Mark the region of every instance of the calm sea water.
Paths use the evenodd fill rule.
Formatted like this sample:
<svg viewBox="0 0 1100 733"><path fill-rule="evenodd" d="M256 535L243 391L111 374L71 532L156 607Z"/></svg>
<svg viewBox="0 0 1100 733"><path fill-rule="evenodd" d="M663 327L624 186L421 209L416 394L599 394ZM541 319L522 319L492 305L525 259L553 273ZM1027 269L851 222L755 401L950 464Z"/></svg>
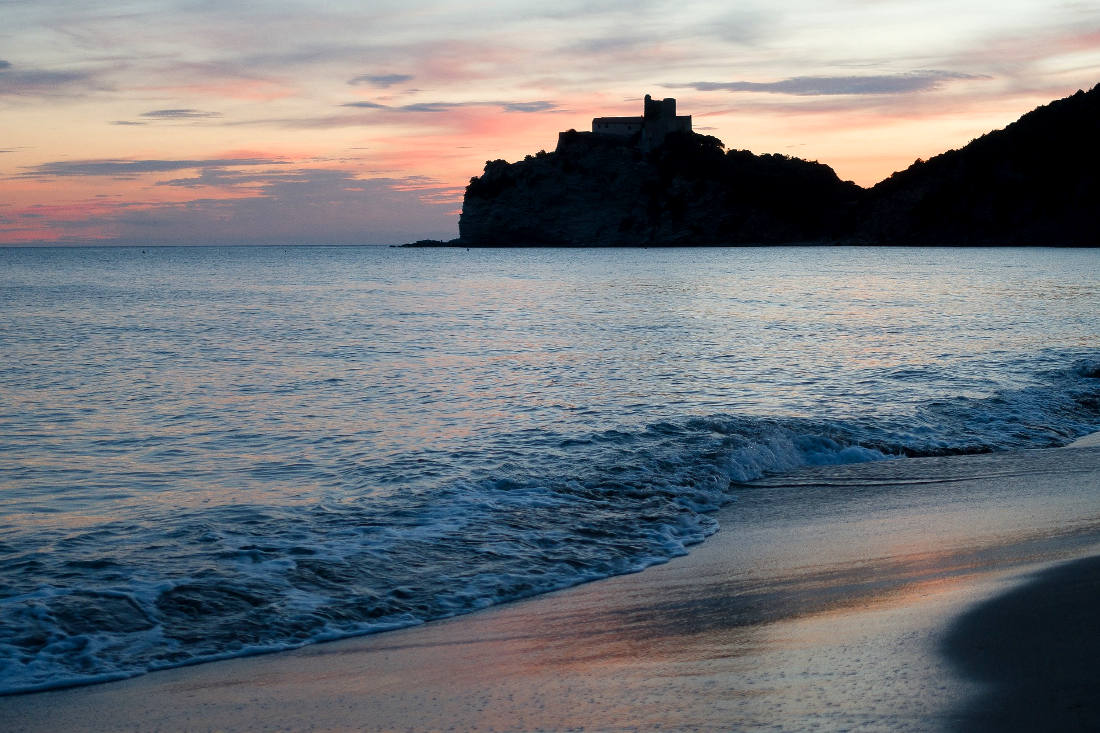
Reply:
<svg viewBox="0 0 1100 733"><path fill-rule="evenodd" d="M807 248L624 250L415 250L366 248L154 248L0 249L0 691L22 691L130 676L144 671L414 624L662 562L717 529L707 511L737 498L737 482L807 464L1059 445L1100 427L1100 250Z"/></svg>

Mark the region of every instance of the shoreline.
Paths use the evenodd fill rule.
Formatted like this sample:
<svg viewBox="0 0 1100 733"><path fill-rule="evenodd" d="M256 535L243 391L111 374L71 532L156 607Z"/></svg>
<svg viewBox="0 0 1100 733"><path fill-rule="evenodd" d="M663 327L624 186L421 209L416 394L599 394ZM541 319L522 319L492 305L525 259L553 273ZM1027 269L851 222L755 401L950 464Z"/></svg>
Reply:
<svg viewBox="0 0 1100 733"><path fill-rule="evenodd" d="M949 650L951 629L1010 593L1022 592L1066 561L1100 554L1100 447L1097 434L1065 448L816 467L743 485L735 502L717 513L722 530L681 557L636 574L619 576L425 625L268 654L166 670L116 682L0 698L0 716L15 730L244 730L268 727L283 730L522 730L580 728L606 730L769 728L788 730L869 726L894 730L956 729L961 721L980 722L993 704L988 686L1012 687L975 673L975 650L966 657ZM1062 594L1067 604L1083 600L1071 582Z"/></svg>
<svg viewBox="0 0 1100 733"><path fill-rule="evenodd" d="M1096 432L1080 437L1066 446L1068 448L1100 447L1100 432Z"/></svg>

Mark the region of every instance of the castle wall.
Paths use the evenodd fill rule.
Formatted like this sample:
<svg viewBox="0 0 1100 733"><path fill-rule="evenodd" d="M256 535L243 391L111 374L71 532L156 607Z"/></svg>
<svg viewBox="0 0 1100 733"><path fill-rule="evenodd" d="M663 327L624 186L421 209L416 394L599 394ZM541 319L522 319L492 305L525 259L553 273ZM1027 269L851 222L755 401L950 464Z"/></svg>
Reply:
<svg viewBox="0 0 1100 733"><path fill-rule="evenodd" d="M594 118L592 122L592 133L627 137L641 132L640 145L645 151L659 146L669 133L678 131L691 132L692 128L691 116L676 116L676 100L672 98L653 100L649 94L644 97L643 117L604 117Z"/></svg>
<svg viewBox="0 0 1100 733"><path fill-rule="evenodd" d="M594 118L592 122L592 132L602 134L608 134L628 136L640 131L643 127L645 120L641 117L605 117L603 118Z"/></svg>

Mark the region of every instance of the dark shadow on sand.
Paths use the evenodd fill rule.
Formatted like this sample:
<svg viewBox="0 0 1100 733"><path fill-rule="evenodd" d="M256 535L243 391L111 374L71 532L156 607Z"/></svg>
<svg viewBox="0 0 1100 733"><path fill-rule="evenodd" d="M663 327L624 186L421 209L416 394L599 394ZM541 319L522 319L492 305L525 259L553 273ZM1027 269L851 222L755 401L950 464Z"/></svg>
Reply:
<svg viewBox="0 0 1100 733"><path fill-rule="evenodd" d="M988 691L970 700L953 716L957 731L1100 731L1100 555L1058 566L1036 576L1032 582L976 607L953 623L944 642L943 652L967 677L989 685Z"/></svg>

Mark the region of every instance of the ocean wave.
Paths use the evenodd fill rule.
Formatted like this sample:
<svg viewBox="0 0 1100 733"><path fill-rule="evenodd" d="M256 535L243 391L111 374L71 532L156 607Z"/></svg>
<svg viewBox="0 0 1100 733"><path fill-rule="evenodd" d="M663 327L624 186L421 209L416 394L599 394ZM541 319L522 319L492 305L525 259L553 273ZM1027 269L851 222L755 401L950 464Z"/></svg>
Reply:
<svg viewBox="0 0 1100 733"><path fill-rule="evenodd" d="M383 494L368 492L295 506L232 504L180 512L154 512L49 539L55 548L9 546L0 602L0 693L15 693L117 679L172 666L291 648L310 643L413 625L642 568L679 556L719 528L710 512L734 499L740 482L805 466L1064 444L1100 426L1100 360L1086 357L1037 373L1028 385L981 398L963 396L932 401L907 414L822 420L729 414L697 416L579 434L536 431L502 438L501 461L436 484L424 479ZM395 472L406 475L418 464L415 455L391 458ZM300 462L287 470L308 473L311 466Z"/></svg>

